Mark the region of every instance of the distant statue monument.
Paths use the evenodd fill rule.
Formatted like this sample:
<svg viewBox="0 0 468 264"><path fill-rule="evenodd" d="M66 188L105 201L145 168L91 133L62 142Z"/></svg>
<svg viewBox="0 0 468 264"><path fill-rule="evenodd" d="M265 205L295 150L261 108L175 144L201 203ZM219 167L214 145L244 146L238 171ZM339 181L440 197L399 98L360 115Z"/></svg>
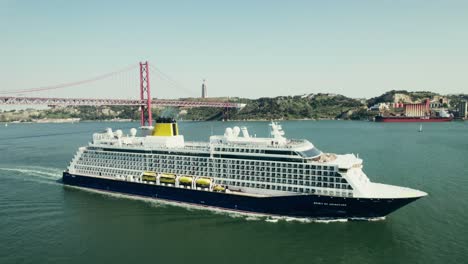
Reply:
<svg viewBox="0 0 468 264"><path fill-rule="evenodd" d="M206 81L204 78L202 85L202 93L201 98L207 98L207 90Z"/></svg>

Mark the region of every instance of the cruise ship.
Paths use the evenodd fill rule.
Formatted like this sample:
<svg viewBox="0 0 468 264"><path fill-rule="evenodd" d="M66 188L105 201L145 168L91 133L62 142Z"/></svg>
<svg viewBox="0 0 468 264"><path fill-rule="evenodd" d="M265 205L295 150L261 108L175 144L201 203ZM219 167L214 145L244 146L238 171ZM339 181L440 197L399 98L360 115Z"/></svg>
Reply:
<svg viewBox="0 0 468 264"><path fill-rule="evenodd" d="M353 154L339 155L320 151L308 140L287 139L280 124L274 122L270 123L271 136L264 138L251 136L246 127L226 128L224 135L209 136L209 142L190 142L184 140L184 136L179 134L178 125L173 119L164 119L160 118L149 133L137 136L137 129L132 128L127 136L120 130L113 131L109 129L101 133L95 133L89 145L79 148L66 171L63 172L62 182L66 185L95 189L102 191L127 194L181 203L270 216L286 216L325 219L347 219L380 218L428 194L415 189L371 182L363 171L363 160Z"/></svg>

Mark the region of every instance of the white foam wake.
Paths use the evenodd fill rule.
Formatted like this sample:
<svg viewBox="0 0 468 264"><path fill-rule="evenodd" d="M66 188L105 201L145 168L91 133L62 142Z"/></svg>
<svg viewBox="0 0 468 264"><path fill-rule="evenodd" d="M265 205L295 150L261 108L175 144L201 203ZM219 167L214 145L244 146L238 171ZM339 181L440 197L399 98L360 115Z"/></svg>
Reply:
<svg viewBox="0 0 468 264"><path fill-rule="evenodd" d="M178 202L131 195L97 190L95 189L85 188L73 186L66 186L69 187L74 188L90 192L97 193L117 198L128 199L143 201L154 207L162 207L168 205L180 207L190 210L202 210L209 211L215 214L227 216L233 218L242 218L247 221L264 221L268 223L288 222L305 223L339 223L348 222L349 220L366 221L380 221L385 220L385 217L369 218L353 218L349 219L345 218L341 219L324 219L297 217L281 216L274 216L265 214L231 210L212 207ZM0 171L4 171L17 172L13 177L21 175L23 179L42 183L57 184L57 180L61 178L63 170L58 168L34 166L26 166L19 168L0 168Z"/></svg>
<svg viewBox="0 0 468 264"><path fill-rule="evenodd" d="M13 172L15 172L15 177L20 176L24 179L28 180L31 179L38 178L46 180L53 180L55 181L61 178L62 174L62 170L57 168L51 168L35 166L23 166L25 167L17 168L4 168L0 167L0 171Z"/></svg>

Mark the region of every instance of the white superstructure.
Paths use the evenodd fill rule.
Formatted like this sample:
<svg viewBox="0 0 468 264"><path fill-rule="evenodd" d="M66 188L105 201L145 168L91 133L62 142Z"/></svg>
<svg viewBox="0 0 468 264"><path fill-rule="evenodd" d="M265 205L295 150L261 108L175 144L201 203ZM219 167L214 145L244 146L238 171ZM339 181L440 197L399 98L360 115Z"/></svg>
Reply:
<svg viewBox="0 0 468 264"><path fill-rule="evenodd" d="M259 138L250 135L246 127L227 128L224 135L211 136L208 142L186 142L183 136L176 134L168 136L150 135L138 137L134 128L126 136L121 130L113 131L109 129L103 133L93 134L93 140L88 146L80 148L68 168L70 173L152 184L160 183L146 182L143 176L145 172L153 172L159 175L170 174L179 177L188 176L196 178L210 178L216 184L247 194L269 196L308 194L343 197L384 198L404 198L424 196L423 192L407 188L382 184L372 183L362 170L362 160L353 154L340 155L321 152L308 140L292 140L284 137L284 132L279 124L271 122L271 137ZM193 188L194 186L181 186L185 188ZM177 180L173 185L179 186Z"/></svg>

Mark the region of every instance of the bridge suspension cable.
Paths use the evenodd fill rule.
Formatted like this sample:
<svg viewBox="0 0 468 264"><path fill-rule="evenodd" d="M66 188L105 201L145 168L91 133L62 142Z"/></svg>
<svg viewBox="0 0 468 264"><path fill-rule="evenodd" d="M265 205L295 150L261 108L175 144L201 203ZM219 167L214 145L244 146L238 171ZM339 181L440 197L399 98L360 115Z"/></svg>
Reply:
<svg viewBox="0 0 468 264"><path fill-rule="evenodd" d="M165 73L157 67L152 64L151 65L150 70L154 75L162 80L166 80L169 86L170 86L175 89L184 91L185 92L191 96L196 96L196 95L193 90L188 89L175 80L167 74Z"/></svg>
<svg viewBox="0 0 468 264"><path fill-rule="evenodd" d="M136 69L139 65L132 65L112 72L93 77L88 79L65 83L47 86L38 87L34 88L26 89L12 90L0 91L0 94L8 94L29 93L41 91L53 90L57 89L66 88L77 86L79 85L92 83L98 81L112 77L121 73Z"/></svg>

